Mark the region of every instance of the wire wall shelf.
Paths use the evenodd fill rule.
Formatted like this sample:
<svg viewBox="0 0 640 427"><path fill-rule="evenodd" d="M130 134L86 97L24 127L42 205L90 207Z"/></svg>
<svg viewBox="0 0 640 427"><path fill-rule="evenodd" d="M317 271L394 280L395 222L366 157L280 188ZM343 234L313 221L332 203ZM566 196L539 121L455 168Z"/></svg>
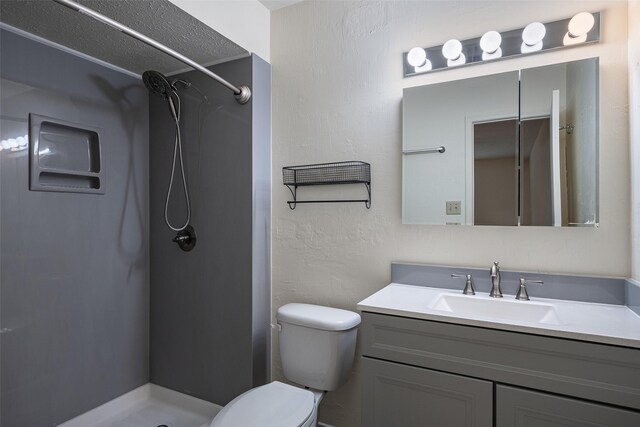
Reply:
<svg viewBox="0 0 640 427"><path fill-rule="evenodd" d="M300 203L336 203L355 202L364 203L368 210L371 206L371 185L370 164L359 161L348 161L346 162L339 162L305 165L283 167L283 183L289 190L292 194L293 200L287 201L290 209L295 209L296 205ZM364 184L367 192L367 199L313 200L298 200L297 195L297 190L300 186L323 185L335 185L338 184Z"/></svg>

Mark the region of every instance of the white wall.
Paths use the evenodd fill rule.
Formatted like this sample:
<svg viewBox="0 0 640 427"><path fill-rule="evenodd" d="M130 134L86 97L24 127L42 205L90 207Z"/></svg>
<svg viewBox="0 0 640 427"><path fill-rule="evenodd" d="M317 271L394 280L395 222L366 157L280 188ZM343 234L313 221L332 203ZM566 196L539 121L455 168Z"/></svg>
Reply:
<svg viewBox="0 0 640 427"><path fill-rule="evenodd" d="M626 276L630 275L630 186L627 101L627 2L599 1L522 1L326 2L306 1L271 13L271 59L273 71L273 308L292 301L324 304L353 310L358 301L388 284L392 260L489 268L491 261L499 260L504 269ZM600 228L423 226L401 224L401 108L402 88L583 58L600 56L600 171ZM547 21L568 17L581 10L603 11L603 43L402 79L402 52L416 45L439 45L451 37L472 38L492 29L505 30L521 27L534 20ZM292 211L287 206L288 190L280 184L282 166L354 159L366 161L372 164L373 205L369 211L361 204L302 204ZM359 366L351 380L339 390L328 394L321 406L320 419L337 427L360 425ZM274 344L275 378L281 378L276 340ZM317 190L301 187L300 197L313 198ZM337 196L343 195L341 188L333 188Z"/></svg>
<svg viewBox="0 0 640 427"><path fill-rule="evenodd" d="M270 63L270 11L261 3L257 0L168 0L213 29L250 52L254 53Z"/></svg>
<svg viewBox="0 0 640 427"><path fill-rule="evenodd" d="M629 94L631 134L630 143L632 175L631 183L632 189L632 248L631 252L632 266L632 277L640 281L640 0L629 0L629 6L628 22L629 28L628 56L629 66Z"/></svg>

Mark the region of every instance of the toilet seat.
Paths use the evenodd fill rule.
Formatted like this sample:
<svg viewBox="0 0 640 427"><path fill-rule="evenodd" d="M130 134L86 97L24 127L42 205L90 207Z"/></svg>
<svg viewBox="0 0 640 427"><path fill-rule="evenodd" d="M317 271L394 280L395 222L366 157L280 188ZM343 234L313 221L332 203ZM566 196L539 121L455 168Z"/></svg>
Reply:
<svg viewBox="0 0 640 427"><path fill-rule="evenodd" d="M315 402L314 394L310 391L275 381L265 385L252 389L235 398L221 410L211 423L210 427L304 427L311 426L314 418Z"/></svg>

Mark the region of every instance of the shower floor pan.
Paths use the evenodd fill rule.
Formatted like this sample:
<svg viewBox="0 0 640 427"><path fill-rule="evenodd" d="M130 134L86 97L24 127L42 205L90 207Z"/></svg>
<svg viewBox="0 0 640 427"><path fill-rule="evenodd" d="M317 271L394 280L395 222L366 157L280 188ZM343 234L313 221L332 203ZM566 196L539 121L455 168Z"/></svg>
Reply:
<svg viewBox="0 0 640 427"><path fill-rule="evenodd" d="M162 425L169 427L208 427L215 416L221 408L220 406L152 384L147 384L58 426L59 427L156 427Z"/></svg>

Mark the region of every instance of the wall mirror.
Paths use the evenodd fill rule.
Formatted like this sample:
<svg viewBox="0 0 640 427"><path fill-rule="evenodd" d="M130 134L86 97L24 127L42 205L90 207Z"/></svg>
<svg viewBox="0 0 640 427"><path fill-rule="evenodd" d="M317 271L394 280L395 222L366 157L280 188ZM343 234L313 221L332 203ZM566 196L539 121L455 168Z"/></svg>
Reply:
<svg viewBox="0 0 640 427"><path fill-rule="evenodd" d="M582 60L405 89L403 95L403 224L492 225L515 226L597 226L598 219L598 58Z"/></svg>

